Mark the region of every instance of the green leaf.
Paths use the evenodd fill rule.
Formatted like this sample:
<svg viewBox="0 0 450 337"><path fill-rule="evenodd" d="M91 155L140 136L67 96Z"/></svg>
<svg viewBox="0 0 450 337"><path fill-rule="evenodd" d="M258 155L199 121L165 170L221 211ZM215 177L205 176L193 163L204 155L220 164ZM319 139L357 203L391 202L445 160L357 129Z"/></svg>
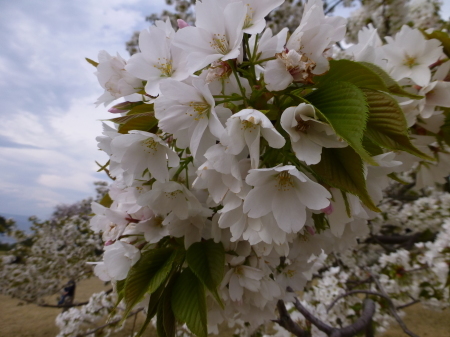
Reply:
<svg viewBox="0 0 450 337"><path fill-rule="evenodd" d="M105 121L110 121L115 123L116 124L125 124L130 121L136 118L141 117L147 116L150 117L154 117L154 113L152 112L143 112L145 113L133 114L128 114L124 116L114 118L110 119L102 120Z"/></svg>
<svg viewBox="0 0 450 337"><path fill-rule="evenodd" d="M154 293L158 288L166 279L172 268L173 263L177 253L171 248L161 248L147 251L148 252L143 253L139 261L131 268L126 280L124 292L124 297L126 305L124 316L127 316L133 307L143 298L146 293Z"/></svg>
<svg viewBox="0 0 450 337"><path fill-rule="evenodd" d="M149 104L141 103L143 104L138 104L132 107L127 113L127 115L139 114L149 112L154 112L154 104Z"/></svg>
<svg viewBox="0 0 450 337"><path fill-rule="evenodd" d="M140 114L127 116L129 115L123 117L129 117L133 116L134 117L119 126L118 131L119 133L126 134L132 130L149 131L153 129L158 124L158 120L154 117L153 113L144 113Z"/></svg>
<svg viewBox="0 0 450 337"><path fill-rule="evenodd" d="M175 316L173 311L171 302L172 296L172 287L168 287L164 292L162 299L158 302L157 317L157 330L159 337L175 337L176 331L176 323Z"/></svg>
<svg viewBox="0 0 450 337"><path fill-rule="evenodd" d="M99 63L92 60L93 59L85 58L86 61L95 67L97 67Z"/></svg>
<svg viewBox="0 0 450 337"><path fill-rule="evenodd" d="M165 284L161 284L159 288L153 293L151 294L147 311L147 315L143 325L141 327L138 333L135 337L141 337L146 330L152 318L156 315L158 307L159 302L160 304L160 299L162 299L162 295L165 289Z"/></svg>
<svg viewBox="0 0 450 337"><path fill-rule="evenodd" d="M349 82L360 88L367 88L377 90L388 90L382 78L372 70L361 63L342 59L344 60L330 60L330 70L325 75L316 77L315 79L319 86L324 86L336 82Z"/></svg>
<svg viewBox="0 0 450 337"><path fill-rule="evenodd" d="M377 212L380 211L373 202L367 191L366 183L364 173L364 165L359 155L350 147L338 148L337 149L323 148L321 160L317 165L312 165L311 167L319 176L324 182L331 186L339 189L345 192L353 194L359 197L362 202L370 209Z"/></svg>
<svg viewBox="0 0 450 337"><path fill-rule="evenodd" d="M116 289L118 296L117 301L115 307L117 307L123 298L124 296L124 291L125 281L127 280L118 280L120 281L116 281ZM107 192L107 194L105 196L109 194Z"/></svg>
<svg viewBox="0 0 450 337"><path fill-rule="evenodd" d="M330 228L328 221L324 213L316 214L313 213L312 216L314 223L315 228L318 234L319 233L320 233L329 228Z"/></svg>
<svg viewBox="0 0 450 337"><path fill-rule="evenodd" d="M318 86L325 86L337 82L349 82L360 88L363 88L377 90L388 92L400 96L405 96L418 99L422 97L411 94L405 91L382 69L370 63L362 62L356 62L348 60L330 60L330 70L325 75L315 77Z"/></svg>
<svg viewBox="0 0 450 337"><path fill-rule="evenodd" d="M112 205L113 201L109 195L109 192L107 192L100 201L99 204L107 208L108 208ZM122 281L118 281L118 283L120 282Z"/></svg>
<svg viewBox="0 0 450 337"><path fill-rule="evenodd" d="M335 131L337 135L344 139L363 159L373 165L377 165L370 155L365 150L362 143L368 117L368 109L366 99L364 93L353 84L345 82L335 82L323 87L322 87L305 97L318 109Z"/></svg>
<svg viewBox="0 0 450 337"><path fill-rule="evenodd" d="M187 251L186 259L190 268L205 286L213 295L219 304L222 304L221 300L217 292L217 288L220 284L224 276L225 252L222 243L215 243L213 239L192 244Z"/></svg>
<svg viewBox="0 0 450 337"><path fill-rule="evenodd" d="M199 337L207 337L207 314L205 293L205 289L202 283L195 275L190 268L186 268L182 273L175 283L171 300L172 308L176 318L179 321L186 324L192 333Z"/></svg>
<svg viewBox="0 0 450 337"><path fill-rule="evenodd" d="M420 99L424 96L415 95L410 93L406 91L393 79L384 70L377 66L371 63L363 62L358 62L361 64L370 69L374 72L381 77L385 84L387 90L377 89L380 90L385 91L391 94L404 97L408 97L414 99Z"/></svg>
<svg viewBox="0 0 450 337"><path fill-rule="evenodd" d="M376 156L384 153L382 147L376 144L366 136L363 139L363 145L367 152L372 156Z"/></svg>
<svg viewBox="0 0 450 337"><path fill-rule="evenodd" d="M440 31L436 30L429 34L422 30L422 32L427 39L435 39L439 40L442 44L443 48L445 54L450 58L450 37L447 33Z"/></svg>
<svg viewBox="0 0 450 337"><path fill-rule="evenodd" d="M395 99L386 93L369 90L364 90L369 107L369 117L367 124L366 136L375 143L385 148L392 150L398 150L405 151L421 158L429 160L434 160L419 150L412 144L408 135L408 130L407 123L402 110Z"/></svg>

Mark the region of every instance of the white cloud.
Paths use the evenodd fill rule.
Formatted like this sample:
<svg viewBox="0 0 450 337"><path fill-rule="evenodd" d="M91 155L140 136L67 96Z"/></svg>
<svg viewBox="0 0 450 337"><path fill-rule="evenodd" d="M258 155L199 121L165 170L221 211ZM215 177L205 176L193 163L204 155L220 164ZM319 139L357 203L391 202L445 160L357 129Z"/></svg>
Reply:
<svg viewBox="0 0 450 337"><path fill-rule="evenodd" d="M97 150L95 137L101 134L101 124L98 119L112 118L103 107L95 108L93 103L102 92L93 73L95 69L85 61L84 57L96 58L98 51L104 49L114 53L118 51L126 58L125 43L134 31L146 27L145 16L153 12L160 12L165 0L152 1L142 0L86 0L80 1L46 0L45 5L32 0L2 2L0 14L0 38L2 45L0 52L0 94L2 125L0 132L5 147L0 147L0 210L7 213L48 215L55 204L62 203L71 203L93 194L93 181L107 178L102 174L96 172L95 159L103 164L107 160L106 155Z"/></svg>

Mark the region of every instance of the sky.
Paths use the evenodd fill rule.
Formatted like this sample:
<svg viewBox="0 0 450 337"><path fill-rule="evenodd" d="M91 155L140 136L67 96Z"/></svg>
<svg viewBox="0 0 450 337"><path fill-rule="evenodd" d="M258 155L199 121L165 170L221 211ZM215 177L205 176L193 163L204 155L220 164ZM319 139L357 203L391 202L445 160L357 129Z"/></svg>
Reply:
<svg viewBox="0 0 450 337"><path fill-rule="evenodd" d="M69 204L95 194L93 181L108 180L104 173L96 173L97 167L95 161L105 163L108 157L97 149L95 137L101 134L101 119L112 118L103 106L96 108L94 103L103 91L94 75L95 68L86 62L83 58L97 59L98 51L105 50L112 54L118 52L125 58L129 58L124 45L134 31L139 31L149 26L144 17L151 13L159 13L165 5L164 0L46 0L43 7L43 2L32 0L0 0L0 209L0 213L16 214L28 216L35 215L44 219L50 215L54 206L61 203ZM444 6L445 17L450 17L450 1L446 0ZM347 11L337 13L347 15Z"/></svg>
<svg viewBox="0 0 450 337"><path fill-rule="evenodd" d="M0 213L24 215L35 215L44 218L50 215L54 206L60 203L69 204L95 194L93 181L109 179L102 173L96 173L95 160L105 164L107 157L97 149L95 137L101 134L101 124L98 120L112 117L103 106L97 108L93 104L103 91L94 74L95 68L85 61L84 57L97 59L98 51L103 49L113 54L117 52L128 59L124 44L134 32L146 28L145 16L154 12L160 12L164 5L164 0L80 0L76 1L54 0L39 1L31 0L0 0L0 173Z"/></svg>

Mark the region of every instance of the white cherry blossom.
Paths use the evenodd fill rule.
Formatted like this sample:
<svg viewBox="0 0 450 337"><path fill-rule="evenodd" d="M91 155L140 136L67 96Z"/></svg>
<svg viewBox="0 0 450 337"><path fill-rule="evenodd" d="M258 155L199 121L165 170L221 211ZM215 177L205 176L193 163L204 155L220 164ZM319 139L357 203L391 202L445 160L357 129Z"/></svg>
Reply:
<svg viewBox="0 0 450 337"><path fill-rule="evenodd" d="M260 136L264 137L272 148L280 148L284 146L285 142L284 138L274 127L269 119L260 111L253 109L244 109L230 117L226 123L226 133L222 138L222 142L227 148L227 152L233 154L237 155L243 151L246 145L247 146L250 154L251 164L252 168L257 168L259 164L260 144Z"/></svg>
<svg viewBox="0 0 450 337"><path fill-rule="evenodd" d="M121 163L122 169L132 174L135 179L143 178L143 172L147 169L153 177L159 181L165 181L169 179L168 165L172 167L178 166L179 162L179 158L175 152L158 136L148 132L135 130L127 134L115 137L111 144L113 152L112 158L116 161Z"/></svg>
<svg viewBox="0 0 450 337"><path fill-rule="evenodd" d="M383 46L383 50L388 61L388 66L391 68L390 73L394 79L399 80L406 78L410 78L418 85L423 87L429 84L431 77L431 73L429 66L438 60L442 54L442 47L440 42L434 39L426 40L422 33L418 29L413 29L407 26L403 26L399 33L393 37L386 37L387 44Z"/></svg>
<svg viewBox="0 0 450 337"><path fill-rule="evenodd" d="M344 141L339 140L332 128L328 125L318 120L313 105L302 103L296 107L287 108L283 113L280 120L282 127L290 136L292 148L297 158L311 165L319 163L321 157L322 147L333 148L340 148L348 146Z"/></svg>
<svg viewBox="0 0 450 337"><path fill-rule="evenodd" d="M97 106L103 102L105 106L117 99L140 91L143 87L142 80L134 76L125 69L127 64L127 63L118 53L115 57L104 51L100 51L98 57L99 65L98 63L96 75L100 84L105 90L104 94L98 98L96 102Z"/></svg>
<svg viewBox="0 0 450 337"><path fill-rule="evenodd" d="M156 26L151 26L148 30L144 30L140 33L139 40L139 45L141 52L133 55L126 66L126 70L137 77L147 81L145 88L146 93L152 96L158 96L160 93L160 84L170 78L172 78L180 81L186 79L194 70L188 66L185 55L181 49L173 45L170 36L174 34L171 32L172 28L161 22Z"/></svg>
<svg viewBox="0 0 450 337"><path fill-rule="evenodd" d="M258 218L272 212L279 227L287 233L298 233L303 227L306 220L306 208L314 210L319 210L327 207L330 203L331 194L322 186L314 182L305 175L297 170L294 166L290 165L265 169L251 169L245 181L250 185L254 187L245 198L243 210L249 217Z"/></svg>
<svg viewBox="0 0 450 337"><path fill-rule="evenodd" d="M243 34L243 28L246 16L246 5L240 1L227 4L224 8L215 0L205 0L196 2L196 27L186 27L177 31L174 41L174 44L182 49L187 53L190 64L197 70L201 69L215 61L220 60L225 61L239 57L239 49Z"/></svg>

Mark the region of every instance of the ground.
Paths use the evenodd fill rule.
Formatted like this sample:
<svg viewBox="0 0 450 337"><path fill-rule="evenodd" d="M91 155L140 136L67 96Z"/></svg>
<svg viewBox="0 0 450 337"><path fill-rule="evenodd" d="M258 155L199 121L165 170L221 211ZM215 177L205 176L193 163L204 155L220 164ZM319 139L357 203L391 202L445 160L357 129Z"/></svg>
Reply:
<svg viewBox="0 0 450 337"><path fill-rule="evenodd" d="M19 300L0 295L0 337L51 337L56 336L59 331L54 322L56 316L60 311L60 309L38 307L32 304L25 304ZM407 314L404 320L409 329L421 337L450 337L450 310L442 311L434 311L423 308L420 304L406 309ZM83 281L78 284L75 299L76 302L86 301L92 293L108 289L110 287L105 287L102 282L94 278ZM380 337L402 337L406 336L399 327L393 325L391 329ZM123 331L112 335L115 337L129 337L132 331L133 323L131 319ZM56 296L53 296L47 299L48 304L56 304ZM152 337L156 337L155 331L149 331L145 336ZM231 336L231 332L227 332L218 337L226 337ZM143 321L142 317L138 317L136 327Z"/></svg>

